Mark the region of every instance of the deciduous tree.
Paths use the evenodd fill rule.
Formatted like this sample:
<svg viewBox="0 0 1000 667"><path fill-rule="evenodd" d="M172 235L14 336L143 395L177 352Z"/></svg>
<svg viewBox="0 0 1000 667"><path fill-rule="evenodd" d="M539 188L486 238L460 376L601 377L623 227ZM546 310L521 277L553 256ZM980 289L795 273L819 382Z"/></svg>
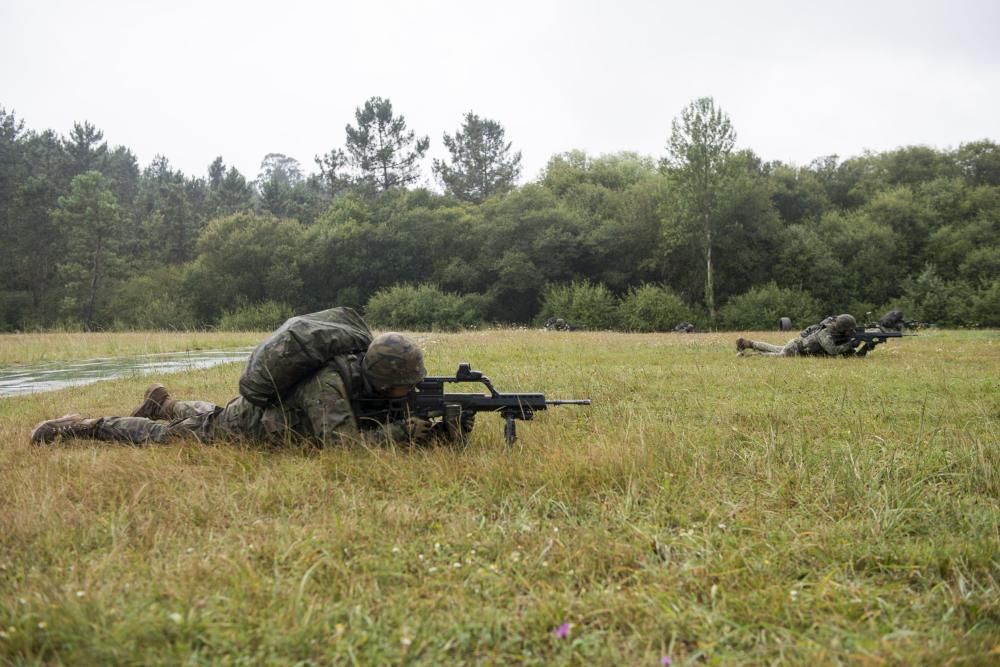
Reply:
<svg viewBox="0 0 1000 667"><path fill-rule="evenodd" d="M668 155L661 163L674 179L677 196L675 204L679 223L688 230L697 230L703 253L705 269L704 298L710 319L714 320L715 296L713 253L716 244L715 233L719 224L720 198L730 173L730 159L735 143L735 134L730 119L721 109L717 109L712 98L704 97L691 102L672 123L672 132L667 144Z"/></svg>

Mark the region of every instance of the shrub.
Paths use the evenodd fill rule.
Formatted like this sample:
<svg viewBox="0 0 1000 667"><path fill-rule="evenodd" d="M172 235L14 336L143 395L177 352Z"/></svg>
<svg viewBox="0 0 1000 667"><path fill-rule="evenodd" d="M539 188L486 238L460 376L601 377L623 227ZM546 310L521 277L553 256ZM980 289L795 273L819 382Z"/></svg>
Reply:
<svg viewBox="0 0 1000 667"><path fill-rule="evenodd" d="M414 285L410 284L401 284L379 291L370 298L365 308L365 316L369 323L380 328L389 328L415 330L455 330L461 328L471 328L481 324L486 305L486 298L479 294L462 295L444 292L435 285L429 284Z"/></svg>
<svg viewBox="0 0 1000 667"><path fill-rule="evenodd" d="M582 281L568 284L548 285L543 292L541 309L538 318L540 323L551 317L562 318L572 325L593 329L608 329L616 327L618 316L618 300L603 284L594 284Z"/></svg>
<svg viewBox="0 0 1000 667"><path fill-rule="evenodd" d="M114 329L143 329L188 330L196 328L198 324L192 305L185 295L181 272L171 267L155 269L151 273L134 276L119 286L112 297L107 315L103 319L112 321Z"/></svg>
<svg viewBox="0 0 1000 667"><path fill-rule="evenodd" d="M966 323L973 326L1000 327L1000 280L994 280L990 284L976 292L968 309L969 317Z"/></svg>
<svg viewBox="0 0 1000 667"><path fill-rule="evenodd" d="M680 322L691 322L695 319L691 308L685 304L681 298L668 287L649 284L644 284L638 287L631 287L619 306L619 319L621 326L627 330L640 332L671 331Z"/></svg>
<svg viewBox="0 0 1000 667"><path fill-rule="evenodd" d="M293 315L293 309L286 304L268 300L252 304L242 302L233 310L228 310L223 313L217 325L218 329L228 331L270 331L277 328Z"/></svg>
<svg viewBox="0 0 1000 667"><path fill-rule="evenodd" d="M904 311L906 318L939 325L995 326L1000 323L1000 282L984 283L978 290L963 280L946 281L937 271L933 265L928 265L919 275L905 279L902 284L903 292L899 307Z"/></svg>
<svg viewBox="0 0 1000 667"><path fill-rule="evenodd" d="M807 292L779 287L773 282L761 287L755 287L744 293L730 299L719 311L719 325L725 328L743 330L763 330L776 328L781 317L787 317L791 319L794 328L802 328L818 321L822 318L820 302Z"/></svg>
<svg viewBox="0 0 1000 667"><path fill-rule="evenodd" d="M0 331L8 331L18 329L23 327L31 306L31 294L25 291L0 290Z"/></svg>

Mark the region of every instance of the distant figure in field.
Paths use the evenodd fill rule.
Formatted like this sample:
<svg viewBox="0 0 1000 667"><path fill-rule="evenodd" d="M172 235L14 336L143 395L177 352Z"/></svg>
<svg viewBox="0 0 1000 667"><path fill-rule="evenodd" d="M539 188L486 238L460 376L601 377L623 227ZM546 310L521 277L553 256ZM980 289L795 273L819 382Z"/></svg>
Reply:
<svg viewBox="0 0 1000 667"><path fill-rule="evenodd" d="M83 438L139 444L164 443L177 438L194 438L202 442L229 441L243 439L283 442L290 437L321 445L346 439L424 443L441 434L437 424L417 417L390 423L359 423L352 404L363 396L404 397L426 376L422 352L413 340L399 333L386 333L373 338L368 326L352 308L335 308L292 318L255 349L240 380L239 395L222 407L206 401L176 401L162 384L151 385L142 404L127 417L84 418L77 413L38 423L29 437L33 443L47 443L62 437ZM462 435L472 430L474 414L463 415Z"/></svg>
<svg viewBox="0 0 1000 667"><path fill-rule="evenodd" d="M799 336L791 340L783 346L738 337L736 342L737 354L741 356L754 351L766 356L843 356L852 354L855 346L850 337L856 326L856 320L851 314L843 314L835 317L829 317L818 324L812 325L801 332Z"/></svg>
<svg viewBox="0 0 1000 667"><path fill-rule="evenodd" d="M542 327L547 330L570 331L578 329L578 327L568 322L562 318L550 317L546 321Z"/></svg>
<svg viewBox="0 0 1000 667"><path fill-rule="evenodd" d="M889 331L902 331L907 324L904 318L904 314L902 310L895 309L889 311L879 320L878 325L882 330Z"/></svg>

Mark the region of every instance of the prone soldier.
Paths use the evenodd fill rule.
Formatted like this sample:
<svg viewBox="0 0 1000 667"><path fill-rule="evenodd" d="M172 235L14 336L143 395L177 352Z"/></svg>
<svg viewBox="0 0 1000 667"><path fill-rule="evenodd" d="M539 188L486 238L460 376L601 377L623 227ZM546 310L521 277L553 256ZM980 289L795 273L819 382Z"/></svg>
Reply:
<svg viewBox="0 0 1000 667"><path fill-rule="evenodd" d="M240 394L221 407L206 401L176 401L162 384L151 385L142 402L129 416L87 418L75 413L39 423L30 434L32 443L47 443L62 437L86 438L135 444L163 443L180 438L193 438L202 442L231 441L242 439L282 442L291 437L318 444L354 439L405 441L423 443L440 434L428 420L410 416L387 424L358 420L353 406L361 396L403 397L410 393L426 374L422 352L415 342L400 333L386 333L373 338L367 324L351 308L337 308L292 318L255 349L240 380ZM462 420L462 436L473 428L472 413Z"/></svg>
<svg viewBox="0 0 1000 667"><path fill-rule="evenodd" d="M851 336L856 328L856 320L851 314L842 314L835 317L829 317L819 324L811 326L801 332L799 336L789 341L783 346L775 345L760 341L756 341L739 337L736 342L737 354L742 356L749 351L755 351L766 356L843 356L852 354L856 345Z"/></svg>

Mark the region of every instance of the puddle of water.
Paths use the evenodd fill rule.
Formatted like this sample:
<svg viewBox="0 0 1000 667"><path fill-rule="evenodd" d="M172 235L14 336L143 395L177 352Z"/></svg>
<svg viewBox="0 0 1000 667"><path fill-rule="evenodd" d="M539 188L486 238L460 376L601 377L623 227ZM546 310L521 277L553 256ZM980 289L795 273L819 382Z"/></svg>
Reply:
<svg viewBox="0 0 1000 667"><path fill-rule="evenodd" d="M211 367L222 363L246 361L254 347L232 349L153 354L130 357L103 358L75 361L57 361L11 367L0 368L0 397L36 393L89 384L104 380L141 375L173 373Z"/></svg>

